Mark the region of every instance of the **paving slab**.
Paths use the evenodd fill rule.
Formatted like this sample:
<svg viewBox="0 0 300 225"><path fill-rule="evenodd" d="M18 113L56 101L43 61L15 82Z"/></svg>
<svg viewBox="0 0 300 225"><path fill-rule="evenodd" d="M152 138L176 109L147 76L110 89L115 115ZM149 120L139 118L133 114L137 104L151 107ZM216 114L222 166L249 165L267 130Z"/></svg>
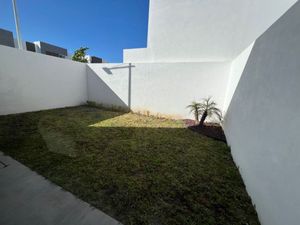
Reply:
<svg viewBox="0 0 300 225"><path fill-rule="evenodd" d="M22 225L26 224L35 225L123 225L116 220L85 202L77 198L72 194L64 190L60 187L52 183L20 163L8 156L6 156L0 151L0 225Z"/></svg>

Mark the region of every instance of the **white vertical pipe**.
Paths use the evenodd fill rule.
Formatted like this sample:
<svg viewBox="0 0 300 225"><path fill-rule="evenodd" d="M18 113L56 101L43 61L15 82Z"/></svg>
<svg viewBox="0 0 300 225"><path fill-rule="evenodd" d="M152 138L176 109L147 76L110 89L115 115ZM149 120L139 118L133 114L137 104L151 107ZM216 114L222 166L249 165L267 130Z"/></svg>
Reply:
<svg viewBox="0 0 300 225"><path fill-rule="evenodd" d="M129 70L128 85L128 107L130 111L131 109L131 91L132 75L132 65L133 64L129 63Z"/></svg>
<svg viewBox="0 0 300 225"><path fill-rule="evenodd" d="M17 40L19 49L23 49L23 45L21 37L20 28L18 13L17 11L16 0L12 0L14 15L15 22L16 28Z"/></svg>

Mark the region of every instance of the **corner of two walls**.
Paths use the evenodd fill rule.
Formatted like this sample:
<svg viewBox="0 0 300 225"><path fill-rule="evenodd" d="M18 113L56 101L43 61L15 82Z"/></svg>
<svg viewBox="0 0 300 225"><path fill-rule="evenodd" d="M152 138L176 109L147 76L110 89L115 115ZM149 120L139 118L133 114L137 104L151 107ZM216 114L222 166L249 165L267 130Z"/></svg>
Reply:
<svg viewBox="0 0 300 225"><path fill-rule="evenodd" d="M231 65L230 74L228 80L227 87L225 95L225 99L223 109L224 113L225 111L225 116L229 106L237 86L239 82L247 63L250 56L252 50L254 46L255 42L254 42L249 46L238 56L232 61Z"/></svg>

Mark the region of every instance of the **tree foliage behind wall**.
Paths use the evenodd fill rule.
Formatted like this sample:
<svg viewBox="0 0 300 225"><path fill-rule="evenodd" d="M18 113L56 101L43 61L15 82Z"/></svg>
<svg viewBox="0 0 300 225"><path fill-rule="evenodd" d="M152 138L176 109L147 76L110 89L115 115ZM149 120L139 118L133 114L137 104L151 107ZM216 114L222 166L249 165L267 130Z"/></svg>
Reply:
<svg viewBox="0 0 300 225"><path fill-rule="evenodd" d="M86 58L85 59L86 53L86 51L90 48L85 47L81 47L75 51L73 57L72 55L72 60L75 61L86 63L88 62Z"/></svg>

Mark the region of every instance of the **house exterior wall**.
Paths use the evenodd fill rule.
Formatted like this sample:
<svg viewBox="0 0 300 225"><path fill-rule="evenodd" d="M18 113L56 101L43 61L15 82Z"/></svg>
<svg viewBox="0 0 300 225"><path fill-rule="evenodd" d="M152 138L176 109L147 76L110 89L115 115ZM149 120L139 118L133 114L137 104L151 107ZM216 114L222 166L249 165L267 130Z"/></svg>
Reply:
<svg viewBox="0 0 300 225"><path fill-rule="evenodd" d="M235 161L239 168L249 193L256 207L262 225L298 225L300 220L300 197L299 193L300 179L299 173L300 169L300 141L299 137L300 117L300 47L299 43L300 37L300 3L298 2L264 34L256 41L227 112L224 123L225 133Z"/></svg>
<svg viewBox="0 0 300 225"><path fill-rule="evenodd" d="M86 70L86 65L84 64L43 55L4 46L0 46L0 115L32 111L78 105L85 103L87 99Z"/></svg>
<svg viewBox="0 0 300 225"><path fill-rule="evenodd" d="M192 62L223 61L232 60L236 57L281 16L286 11L298 0L283 0L279 1L269 0L245 0L241 1L233 0L225 0L221 1L217 0L190 0L186 1L178 0L150 0L148 39L147 48L138 50L124 50L124 62Z"/></svg>

